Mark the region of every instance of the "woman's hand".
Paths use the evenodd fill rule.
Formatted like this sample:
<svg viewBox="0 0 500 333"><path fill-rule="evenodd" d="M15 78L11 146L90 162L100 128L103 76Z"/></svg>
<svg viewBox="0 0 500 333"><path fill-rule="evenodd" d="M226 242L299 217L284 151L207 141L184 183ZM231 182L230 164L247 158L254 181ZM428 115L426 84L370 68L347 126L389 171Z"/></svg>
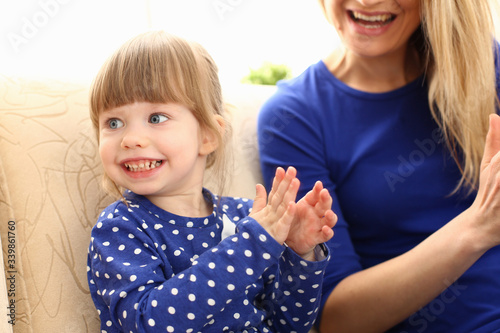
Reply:
<svg viewBox="0 0 500 333"><path fill-rule="evenodd" d="M475 229L479 232L477 245L484 248L480 249L484 251L500 244L500 117L493 113L490 117L489 130L486 139L485 148L481 165L479 189L475 200L471 206L465 213L473 219Z"/></svg>

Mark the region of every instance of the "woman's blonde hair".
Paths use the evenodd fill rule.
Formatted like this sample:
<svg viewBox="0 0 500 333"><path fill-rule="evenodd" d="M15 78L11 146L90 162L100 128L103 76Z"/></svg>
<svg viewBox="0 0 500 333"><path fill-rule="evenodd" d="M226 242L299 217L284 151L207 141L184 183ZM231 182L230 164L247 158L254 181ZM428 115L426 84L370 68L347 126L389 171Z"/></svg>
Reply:
<svg viewBox="0 0 500 333"><path fill-rule="evenodd" d="M421 29L416 33L421 35L416 39L422 41L420 49L422 57L425 62L425 69L429 87L428 96L433 116L441 128L444 139L462 173L462 177L454 192L464 186L470 191L478 187L480 168L488 125L488 115L496 112L498 104L496 85L495 57L497 50L494 34L494 28L489 0L421 0L422 16Z"/></svg>
<svg viewBox="0 0 500 333"><path fill-rule="evenodd" d="M179 103L190 109L202 128L213 132L217 137L219 144L218 148L207 157L207 168L213 167L212 175L219 179L219 190L222 191L225 183L226 166L225 145L230 132L229 122L225 121L223 130L213 115L218 115L226 119L225 111L219 79L217 66L206 50L200 45L162 31L143 33L130 40L123 45L107 60L98 73L92 85L90 93L90 117L99 141L99 114L109 109L136 102L165 103ZM118 197L122 196L123 189L118 187L105 173L103 181L104 188L111 194Z"/></svg>

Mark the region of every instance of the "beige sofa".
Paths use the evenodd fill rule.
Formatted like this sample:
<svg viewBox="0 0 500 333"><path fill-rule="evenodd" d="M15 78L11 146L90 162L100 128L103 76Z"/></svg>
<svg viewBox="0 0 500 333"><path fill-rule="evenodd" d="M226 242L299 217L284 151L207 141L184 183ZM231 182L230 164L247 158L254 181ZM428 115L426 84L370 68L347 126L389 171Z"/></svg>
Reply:
<svg viewBox="0 0 500 333"><path fill-rule="evenodd" d="M99 211L109 203L110 199L100 188L101 169L95 141L88 114L88 84L42 80L17 79L0 76L0 229L5 275L0 274L0 332L70 333L99 332L99 319L89 294L86 276L86 258L91 229ZM227 194L253 198L256 183L261 181L256 142L256 116L260 106L273 92L275 87L238 85L224 89L227 102L233 105L232 120L234 131L233 147L235 164ZM15 319L15 326L7 322Z"/></svg>

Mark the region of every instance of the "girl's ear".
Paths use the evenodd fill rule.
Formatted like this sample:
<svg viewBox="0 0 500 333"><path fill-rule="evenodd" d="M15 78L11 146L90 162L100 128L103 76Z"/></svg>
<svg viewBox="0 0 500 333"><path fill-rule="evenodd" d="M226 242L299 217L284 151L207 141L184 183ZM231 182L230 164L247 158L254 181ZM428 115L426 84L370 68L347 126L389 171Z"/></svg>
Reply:
<svg viewBox="0 0 500 333"><path fill-rule="evenodd" d="M223 137L225 132L225 125L226 127L225 121L223 117L219 115L214 115L217 125L219 133L215 133L213 130L206 128L202 128L202 139L201 146L199 151L200 155L204 156L208 155L214 151L218 148L220 143L218 139Z"/></svg>

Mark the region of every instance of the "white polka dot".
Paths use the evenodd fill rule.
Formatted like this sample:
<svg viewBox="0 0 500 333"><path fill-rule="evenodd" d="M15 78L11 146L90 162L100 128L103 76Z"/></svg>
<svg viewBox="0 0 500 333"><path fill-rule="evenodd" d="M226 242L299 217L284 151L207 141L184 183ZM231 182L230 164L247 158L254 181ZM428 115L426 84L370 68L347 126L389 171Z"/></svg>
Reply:
<svg viewBox="0 0 500 333"><path fill-rule="evenodd" d="M207 301L208 305L213 306L215 305L215 300L211 299L207 299L209 300Z"/></svg>
<svg viewBox="0 0 500 333"><path fill-rule="evenodd" d="M166 326L168 327L166 328L167 332L171 333L174 332L174 327L170 326Z"/></svg>
<svg viewBox="0 0 500 333"><path fill-rule="evenodd" d="M113 214L111 213L109 213L107 217L108 219L112 219L113 218Z"/></svg>
<svg viewBox="0 0 500 333"><path fill-rule="evenodd" d="M125 320L127 317L127 311L123 311L123 315L122 315Z"/></svg>
<svg viewBox="0 0 500 333"><path fill-rule="evenodd" d="M242 235L243 238L248 239L250 238L250 236L247 232L243 232Z"/></svg>
<svg viewBox="0 0 500 333"><path fill-rule="evenodd" d="M138 289L138 291L143 291L145 288L145 286L140 286Z"/></svg>
<svg viewBox="0 0 500 333"><path fill-rule="evenodd" d="M214 269L215 267L215 263L211 262L211 264L210 262L208 266L210 269Z"/></svg>
<svg viewBox="0 0 500 333"><path fill-rule="evenodd" d="M190 222L187 222L186 226L189 227L193 227L194 223L192 221L188 221Z"/></svg>
<svg viewBox="0 0 500 333"><path fill-rule="evenodd" d="M246 274L249 275L253 275L254 272L253 269L249 268L246 269Z"/></svg>
<svg viewBox="0 0 500 333"><path fill-rule="evenodd" d="M227 265L227 270L229 273L233 273L235 270L233 266L229 265L228 267Z"/></svg>
<svg viewBox="0 0 500 333"><path fill-rule="evenodd" d="M197 278L196 277L194 274L191 274L189 278L189 279L191 282L195 282Z"/></svg>
<svg viewBox="0 0 500 333"><path fill-rule="evenodd" d="M121 291L123 292L119 292L121 293L119 294L121 298L125 298L127 295L128 294L124 291Z"/></svg>
<svg viewBox="0 0 500 333"><path fill-rule="evenodd" d="M130 234L127 236L131 239L135 238L136 237L132 234Z"/></svg>
<svg viewBox="0 0 500 333"><path fill-rule="evenodd" d="M298 302L296 302L295 305L296 307L301 308L302 306L302 304Z"/></svg>
<svg viewBox="0 0 500 333"><path fill-rule="evenodd" d="M119 251L123 251L125 248L125 244L124 246L123 244L119 246L118 249Z"/></svg>
<svg viewBox="0 0 500 333"><path fill-rule="evenodd" d="M102 222L98 222L96 226L97 228L101 228L102 226Z"/></svg>
<svg viewBox="0 0 500 333"><path fill-rule="evenodd" d="M188 241L189 240L193 240L194 239L194 235L190 234L187 236Z"/></svg>
<svg viewBox="0 0 500 333"><path fill-rule="evenodd" d="M107 257L106 261L109 262L113 261L115 259L112 257Z"/></svg>
<svg viewBox="0 0 500 333"><path fill-rule="evenodd" d="M249 250L245 250L245 252L244 253L246 257L251 257L252 256L252 252Z"/></svg>
<svg viewBox="0 0 500 333"><path fill-rule="evenodd" d="M158 300L153 300L151 303L152 307L157 307L158 302L156 301Z"/></svg>
<svg viewBox="0 0 500 333"><path fill-rule="evenodd" d="M195 315L192 313L188 313L187 318L191 320L194 320L195 319Z"/></svg>
<svg viewBox="0 0 500 333"><path fill-rule="evenodd" d="M240 318L240 314L238 313L234 313L233 317L236 319L239 319Z"/></svg>
<svg viewBox="0 0 500 333"><path fill-rule="evenodd" d="M135 275L131 275L130 278L131 283L132 282L136 280L137 278L137 276Z"/></svg>
<svg viewBox="0 0 500 333"><path fill-rule="evenodd" d="M109 319L106 323L107 326L110 327L112 326L112 323Z"/></svg>
<svg viewBox="0 0 500 333"><path fill-rule="evenodd" d="M227 253L230 255L233 255L234 254L234 250L233 249L229 249L228 251L227 249Z"/></svg>
<svg viewBox="0 0 500 333"><path fill-rule="evenodd" d="M263 256L264 259L269 260L271 257L269 253L264 253Z"/></svg>
<svg viewBox="0 0 500 333"><path fill-rule="evenodd" d="M236 287L232 284L228 284L227 287L227 288L229 291L233 291L235 288Z"/></svg>
<svg viewBox="0 0 500 333"><path fill-rule="evenodd" d="M182 253L181 252L180 250L176 250L175 252L174 250L174 255L177 256L178 256Z"/></svg>
<svg viewBox="0 0 500 333"><path fill-rule="evenodd" d="M109 246L110 244L110 242L106 241L107 242L103 242L103 246Z"/></svg>
<svg viewBox="0 0 500 333"><path fill-rule="evenodd" d="M154 327L155 326L155 322L154 319L149 319L148 322L149 326Z"/></svg>
<svg viewBox="0 0 500 333"><path fill-rule="evenodd" d="M138 255L139 254L140 254L142 250L138 248L137 247L134 251L134 254Z"/></svg>
<svg viewBox="0 0 500 333"><path fill-rule="evenodd" d="M143 229L147 229L148 227L149 226L145 223L143 223L142 226Z"/></svg>
<svg viewBox="0 0 500 333"><path fill-rule="evenodd" d="M212 280L208 280L207 283L210 287L215 287L215 282Z"/></svg>
<svg viewBox="0 0 500 333"><path fill-rule="evenodd" d="M119 228L117 227L113 227L112 230L114 232L118 232L119 230Z"/></svg>
<svg viewBox="0 0 500 333"><path fill-rule="evenodd" d="M188 298L191 302L194 302L196 300L196 296L194 294L190 294L189 293Z"/></svg>
<svg viewBox="0 0 500 333"><path fill-rule="evenodd" d="M263 234L262 233L259 237L259 239L261 242L265 242L267 241L267 237Z"/></svg>
<svg viewBox="0 0 500 333"><path fill-rule="evenodd" d="M174 307L170 306L168 309L168 312L173 315L174 313L175 315L176 311Z"/></svg>
<svg viewBox="0 0 500 333"><path fill-rule="evenodd" d="M173 296L174 295L177 295L178 293L178 289L176 288L172 288L171 292Z"/></svg>

